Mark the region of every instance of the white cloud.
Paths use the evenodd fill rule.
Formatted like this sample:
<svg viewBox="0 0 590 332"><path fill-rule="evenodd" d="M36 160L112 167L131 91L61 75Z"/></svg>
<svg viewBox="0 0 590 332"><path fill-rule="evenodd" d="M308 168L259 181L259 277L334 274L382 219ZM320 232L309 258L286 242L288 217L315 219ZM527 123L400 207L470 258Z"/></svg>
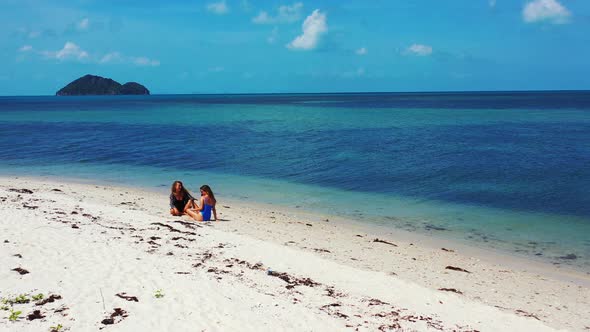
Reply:
<svg viewBox="0 0 590 332"><path fill-rule="evenodd" d="M275 43L278 37L278 27L274 27L272 31L271 30L271 35L267 38L267 42L271 44Z"/></svg>
<svg viewBox="0 0 590 332"><path fill-rule="evenodd" d="M361 55L362 56L367 54L368 52L368 50L364 47L358 49L354 52L358 55Z"/></svg>
<svg viewBox="0 0 590 332"><path fill-rule="evenodd" d="M79 30L87 30L90 22L88 18L85 18L78 22L77 26Z"/></svg>
<svg viewBox="0 0 590 332"><path fill-rule="evenodd" d="M261 11L257 16L252 19L252 22L258 24L270 24L289 23L293 23L299 20L301 16L301 11L303 7L303 3L298 2L291 5L283 5L278 8L276 16L271 16L265 11Z"/></svg>
<svg viewBox="0 0 590 332"><path fill-rule="evenodd" d="M571 16L571 12L556 0L535 0L526 4L522 13L524 21L528 23L541 22L546 21L555 24L564 24L569 22Z"/></svg>
<svg viewBox="0 0 590 332"><path fill-rule="evenodd" d="M157 60L152 59L145 57L132 57L131 59L133 63L139 66L159 66L160 64L161 63Z"/></svg>
<svg viewBox="0 0 590 332"><path fill-rule="evenodd" d="M321 36L327 32L328 28L327 23L326 24L327 19L326 15L322 13L317 9L316 9L307 17L303 23L302 27L303 33L297 37L286 46L290 49L310 50L315 48L319 42Z"/></svg>
<svg viewBox="0 0 590 332"><path fill-rule="evenodd" d="M412 45L406 49L405 54L420 56L427 56L431 55L433 50L431 46L427 45L419 44L414 44Z"/></svg>
<svg viewBox="0 0 590 332"><path fill-rule="evenodd" d="M105 54L99 61L100 64L125 64L130 63L139 66L150 66L154 67L160 65L160 61L143 56L137 57L129 56L125 56L119 52L115 51Z"/></svg>
<svg viewBox="0 0 590 332"><path fill-rule="evenodd" d="M99 62L100 63L102 64L111 63L123 62L123 58L121 54L118 52L111 52L104 55Z"/></svg>
<svg viewBox="0 0 590 332"><path fill-rule="evenodd" d="M229 8L226 4L225 0L223 0L218 2L210 3L207 6L207 10L213 13L220 15L226 14L229 10Z"/></svg>
<svg viewBox="0 0 590 332"><path fill-rule="evenodd" d="M88 58L88 53L80 48L79 46L72 42L67 41L61 50L55 51L43 51L41 52L45 57L60 60L64 60L73 59L82 60Z"/></svg>
<svg viewBox="0 0 590 332"><path fill-rule="evenodd" d="M27 52L33 50L33 47L30 45L25 45L20 48L19 49L20 52Z"/></svg>

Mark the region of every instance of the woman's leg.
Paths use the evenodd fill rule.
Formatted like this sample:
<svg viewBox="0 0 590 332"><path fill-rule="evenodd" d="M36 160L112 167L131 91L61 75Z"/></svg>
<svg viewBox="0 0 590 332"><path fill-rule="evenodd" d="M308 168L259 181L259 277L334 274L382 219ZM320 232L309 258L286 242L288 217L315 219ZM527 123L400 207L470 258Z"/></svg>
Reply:
<svg viewBox="0 0 590 332"><path fill-rule="evenodd" d="M199 211L191 210L190 209L185 212L190 216L190 217L197 221L203 221L203 219L202 215Z"/></svg>
<svg viewBox="0 0 590 332"><path fill-rule="evenodd" d="M170 209L170 211L171 215L175 216L179 216L183 215L183 213L179 211L175 206L174 208Z"/></svg>

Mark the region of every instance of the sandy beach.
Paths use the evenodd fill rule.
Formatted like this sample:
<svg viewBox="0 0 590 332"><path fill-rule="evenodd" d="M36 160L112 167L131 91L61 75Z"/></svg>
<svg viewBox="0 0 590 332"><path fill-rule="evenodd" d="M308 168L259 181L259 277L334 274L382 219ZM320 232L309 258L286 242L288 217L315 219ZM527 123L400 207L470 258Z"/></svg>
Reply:
<svg viewBox="0 0 590 332"><path fill-rule="evenodd" d="M387 232L321 215L273 206L218 199L219 222L197 223L186 217L173 217L168 214L166 194L143 189L51 179L3 177L0 181L0 295L3 300L0 321L0 331L95 331L101 329L115 331L234 331L519 331L590 330L590 275L585 273L392 230Z"/></svg>

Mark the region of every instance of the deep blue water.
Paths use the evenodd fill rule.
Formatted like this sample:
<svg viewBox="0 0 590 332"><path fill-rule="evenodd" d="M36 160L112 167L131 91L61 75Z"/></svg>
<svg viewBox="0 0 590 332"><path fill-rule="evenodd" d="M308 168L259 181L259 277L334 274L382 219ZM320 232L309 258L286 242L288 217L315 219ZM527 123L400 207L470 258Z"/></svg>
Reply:
<svg viewBox="0 0 590 332"><path fill-rule="evenodd" d="M405 214L361 201L361 194L379 196L374 200L388 206L387 197L475 209L545 216L537 219L529 217L524 219L571 229L580 242L577 253L582 257L590 253L588 237L580 237L579 231L590 230L590 92L489 92L485 93L254 95L153 96L143 97L0 97L0 166L5 172L29 170L33 174L44 167L56 175L74 174L90 167L108 167L113 174L130 168L158 173L163 182L193 172L204 172L233 178L222 186L227 191L241 192L240 178L276 181L284 184L305 185L333 190L322 199L321 209L345 213L347 204L355 204L354 210L377 216ZM348 193L352 202L342 203L335 192ZM429 222L436 224L437 208L428 212ZM464 229L477 229L475 221L465 221ZM566 242L563 238L553 241L540 235L548 242ZM534 235L535 226L528 231ZM441 213L441 220L449 217Z"/></svg>

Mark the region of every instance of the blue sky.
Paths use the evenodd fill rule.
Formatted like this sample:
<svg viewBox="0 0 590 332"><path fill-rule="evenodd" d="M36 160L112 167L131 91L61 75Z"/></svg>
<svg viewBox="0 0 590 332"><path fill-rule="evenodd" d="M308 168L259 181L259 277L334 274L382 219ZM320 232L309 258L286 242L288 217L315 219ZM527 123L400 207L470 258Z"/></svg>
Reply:
<svg viewBox="0 0 590 332"><path fill-rule="evenodd" d="M110 0L0 0L0 95L37 95L52 94L69 82L87 73L113 78L119 82L136 81L144 84L154 93L253 93L278 92L415 91L579 89L590 89L590 0L500 0L280 1L222 0L200 1Z"/></svg>

